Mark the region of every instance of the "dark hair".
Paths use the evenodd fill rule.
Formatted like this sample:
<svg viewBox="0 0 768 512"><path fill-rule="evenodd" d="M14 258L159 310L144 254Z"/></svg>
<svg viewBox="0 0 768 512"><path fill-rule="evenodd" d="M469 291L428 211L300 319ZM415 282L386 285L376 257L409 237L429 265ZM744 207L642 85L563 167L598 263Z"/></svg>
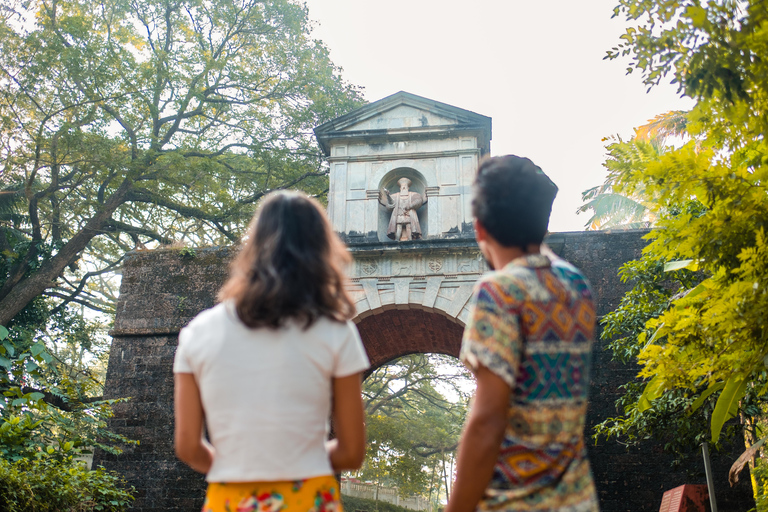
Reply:
<svg viewBox="0 0 768 512"><path fill-rule="evenodd" d="M506 247L521 247L524 251L529 244L540 245L546 235L552 204L559 188L531 160L511 155L499 157L487 158L480 163L473 187L472 214L496 241Z"/></svg>
<svg viewBox="0 0 768 512"><path fill-rule="evenodd" d="M293 191L279 191L271 193L263 199L250 225L241 249L231 265L229 278L219 293L219 300L233 299L238 318L249 327L279 327L288 319L299 319L308 327L323 315L341 322L353 318L355 307L345 288L346 278L344 267L351 259L345 246L333 231L322 207L318 202L302 193Z"/></svg>

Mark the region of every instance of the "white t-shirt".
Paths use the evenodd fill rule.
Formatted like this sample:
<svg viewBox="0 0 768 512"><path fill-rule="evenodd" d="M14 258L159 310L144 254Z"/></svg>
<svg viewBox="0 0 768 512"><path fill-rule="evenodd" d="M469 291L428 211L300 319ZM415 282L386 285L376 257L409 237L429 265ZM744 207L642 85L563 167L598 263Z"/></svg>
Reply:
<svg viewBox="0 0 768 512"><path fill-rule="evenodd" d="M192 373L200 389L209 438L217 453L206 479L210 482L277 481L300 479L333 474L325 446L331 409L332 377L345 377L368 369L369 362L357 329L352 322L337 322L322 316L306 331L301 322L291 322L280 329L248 328L239 320L230 301L202 312L180 331L174 366L174 373Z"/></svg>

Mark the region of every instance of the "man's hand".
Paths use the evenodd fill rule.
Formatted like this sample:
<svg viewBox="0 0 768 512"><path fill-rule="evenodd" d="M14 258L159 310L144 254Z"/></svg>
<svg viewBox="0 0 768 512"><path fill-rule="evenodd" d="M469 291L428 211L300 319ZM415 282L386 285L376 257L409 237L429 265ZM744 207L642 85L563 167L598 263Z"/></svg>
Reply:
<svg viewBox="0 0 768 512"><path fill-rule="evenodd" d="M509 406L510 386L497 375L485 367L481 365L475 372L477 387L465 429L459 446L457 462L457 476L445 512L470 512L475 510L491 479L507 424L507 418Z"/></svg>

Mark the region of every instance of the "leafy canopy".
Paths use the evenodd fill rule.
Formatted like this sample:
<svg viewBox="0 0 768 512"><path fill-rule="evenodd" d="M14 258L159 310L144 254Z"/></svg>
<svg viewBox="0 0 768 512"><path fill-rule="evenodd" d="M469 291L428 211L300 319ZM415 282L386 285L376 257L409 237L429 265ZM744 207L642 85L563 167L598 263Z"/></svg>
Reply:
<svg viewBox="0 0 768 512"><path fill-rule="evenodd" d="M397 486L402 496L418 494L437 500L441 489L448 489L453 478L449 468L454 457L466 413L468 398L467 394L472 385L472 378L464 367L453 358L434 354L414 354L399 359L378 368L364 381L363 394L366 413L366 427L368 440L366 461L357 475L364 479L373 481L380 485Z"/></svg>
<svg viewBox="0 0 768 512"><path fill-rule="evenodd" d="M768 243L768 182L768 62L764 57L768 48L768 3L764 0L740 1L713 1L621 0L614 13L635 22L607 57L630 56L630 71L641 71L645 83L651 86L670 74L682 93L698 101L687 117L686 129L692 138L681 147L659 155L640 166L631 165L611 170L611 179L619 193L641 194L658 220L640 264L631 264L623 270L629 274L639 269L656 277L640 279L617 311L607 318L606 336L629 333L616 343L622 357L636 357L642 366L641 377L648 379L643 392L624 402L624 417L612 420L613 433L627 433L643 419L669 406L677 396L677 412L692 415L707 407L711 441L717 441L727 420L740 413L749 426L768 390L765 358L768 353Z"/></svg>
<svg viewBox="0 0 768 512"><path fill-rule="evenodd" d="M0 251L7 262L0 278L0 325L6 325L41 293L61 303L77 302L93 309L112 311L114 295L110 281L98 279L118 268L124 252L147 244L187 240L194 244L230 243L240 236L257 200L273 188L300 187L318 195L327 188L325 163L312 137L312 128L361 104L358 90L342 81L323 44L310 38L306 7L291 0L198 1L64 0L58 2L1 0L0 11Z"/></svg>
<svg viewBox="0 0 768 512"><path fill-rule="evenodd" d="M605 183L582 192L583 205L577 209L577 213L592 213L586 224L587 229L597 230L614 229L641 229L653 226L657 217L652 213L648 203L653 201L654 197L647 195L642 187L638 187L632 194L622 193L615 189L617 176L627 169L642 169L648 162L656 159L661 154L674 148L667 143L669 138L690 139L686 130L687 120L687 111L672 111L657 116L645 125L635 129L635 135L628 141L624 141L618 136L608 137L602 140L606 142L607 158L603 166L609 171Z"/></svg>
<svg viewBox="0 0 768 512"><path fill-rule="evenodd" d="M293 0L134 1L130 0L0 0L0 327L0 449L4 458L65 461L97 447L109 450L121 439L105 429L111 402L100 399L106 357L108 321L94 323L82 308L113 314L117 271L127 250L184 241L192 245L230 243L240 237L258 199L274 188L301 187L313 194L322 194L327 187L325 163L312 137L312 128L361 104L358 90L344 83L322 43L311 39L306 7Z"/></svg>

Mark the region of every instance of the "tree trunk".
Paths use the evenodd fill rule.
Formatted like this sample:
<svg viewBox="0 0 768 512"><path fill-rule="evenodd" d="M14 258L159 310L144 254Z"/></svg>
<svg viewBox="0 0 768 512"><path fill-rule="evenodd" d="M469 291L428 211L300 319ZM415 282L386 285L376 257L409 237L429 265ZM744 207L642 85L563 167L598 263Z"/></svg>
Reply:
<svg viewBox="0 0 768 512"><path fill-rule="evenodd" d="M429 497L428 499L431 509L433 490L435 484L434 479L435 479L435 475L437 472L437 461L433 464L432 471L430 477Z"/></svg>
<svg viewBox="0 0 768 512"><path fill-rule="evenodd" d="M448 502L450 498L450 493L449 486L446 469L445 464L446 463L445 459L443 459L442 464L442 469L445 488L446 494L446 502Z"/></svg>

